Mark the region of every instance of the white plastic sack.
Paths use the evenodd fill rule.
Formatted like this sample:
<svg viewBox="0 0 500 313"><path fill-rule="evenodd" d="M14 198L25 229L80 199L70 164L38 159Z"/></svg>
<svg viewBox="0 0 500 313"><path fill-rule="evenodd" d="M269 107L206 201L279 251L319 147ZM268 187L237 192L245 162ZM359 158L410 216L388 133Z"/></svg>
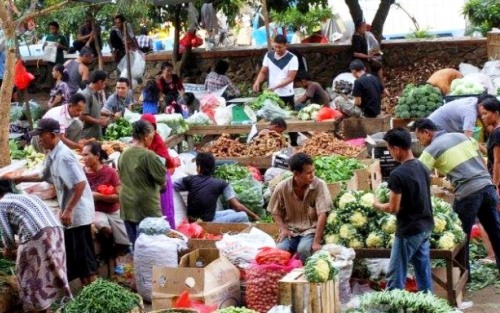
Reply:
<svg viewBox="0 0 500 313"><path fill-rule="evenodd" d="M280 117L286 119L290 118L291 116L291 112L283 109L276 103L270 99L266 99L261 109L257 112L257 116L259 116L263 118L268 121L272 121L275 118Z"/></svg>
<svg viewBox="0 0 500 313"><path fill-rule="evenodd" d="M179 170L185 175L195 175L197 174L196 165L194 161L195 157L196 156L190 153L182 153L178 155L181 163ZM176 170L177 171L173 174L175 175L178 171Z"/></svg>
<svg viewBox="0 0 500 313"><path fill-rule="evenodd" d="M170 238L165 235L156 235L150 236L142 233L137 239L134 248L134 271L137 290L139 294L146 301L151 302L152 280L152 270L153 266L178 267L178 251L185 249L187 249L187 242L176 238Z"/></svg>
<svg viewBox="0 0 500 313"><path fill-rule="evenodd" d="M141 234L152 235L157 235L166 234L169 230L170 232L170 226L168 222L166 221L165 217L147 217L141 221L138 228L138 232Z"/></svg>
<svg viewBox="0 0 500 313"><path fill-rule="evenodd" d="M266 233L256 228L252 227L249 233L242 233L234 235L224 234L221 240L216 242L216 246L220 253L222 255L235 265L240 267L244 267L254 261L257 254L260 252L259 249L265 247L270 247L275 248L276 244L273 238Z"/></svg>
<svg viewBox="0 0 500 313"><path fill-rule="evenodd" d="M146 63L143 53L137 50L129 52L130 56L131 72L131 77L134 79L138 79L143 77ZM124 56L119 62L117 67L120 71L120 77L128 78L127 63L127 56Z"/></svg>
<svg viewBox="0 0 500 313"><path fill-rule="evenodd" d="M230 125L230 124L232 120L232 108L231 106L227 107L223 107L221 106L215 109L214 119L216 124L219 125Z"/></svg>
<svg viewBox="0 0 500 313"><path fill-rule="evenodd" d="M383 275L387 274L388 270L389 264L390 259L386 258L382 258L378 259L366 259L367 268L370 273L370 277L373 279L377 279L381 277Z"/></svg>
<svg viewBox="0 0 500 313"><path fill-rule="evenodd" d="M159 123L155 126L157 126L157 131L160 136L163 140L164 142L170 135L172 130L167 124L161 123Z"/></svg>
<svg viewBox="0 0 500 313"><path fill-rule="evenodd" d="M499 78L500 76L500 61L498 60L492 60L494 61L489 61L485 63L481 72L486 75L492 79Z"/></svg>
<svg viewBox="0 0 500 313"><path fill-rule="evenodd" d="M181 224L183 220L187 219L187 198L188 192L180 192L174 191L174 218L176 227ZM182 160L181 155L178 156L181 161L181 166L175 170L171 178L174 183L178 180L182 178L188 176L184 172L182 168ZM192 161L191 164L195 164Z"/></svg>
<svg viewBox="0 0 500 313"><path fill-rule="evenodd" d="M470 73L461 80L480 84L482 86L487 90L488 94L495 95L496 95L496 90L490 77L482 73Z"/></svg>
<svg viewBox="0 0 500 313"><path fill-rule="evenodd" d="M471 64L465 63L460 63L459 68L460 73L465 77L466 75L474 73L480 73L481 71L479 68Z"/></svg>
<svg viewBox="0 0 500 313"><path fill-rule="evenodd" d="M222 95L225 91L227 89L227 85L222 88L212 92L205 90L205 88L204 84L193 84L185 83L187 84L183 84L183 85L185 92L192 92L196 99L200 101L207 95L211 94L217 97L222 97Z"/></svg>
<svg viewBox="0 0 500 313"><path fill-rule="evenodd" d="M353 84L356 79L352 74L353 73L341 73L333 79L332 85L332 89L335 89L335 84L338 80L339 81L343 80Z"/></svg>
<svg viewBox="0 0 500 313"><path fill-rule="evenodd" d="M292 310L291 306L277 305L278 306L274 306L267 312L270 313L293 313Z"/></svg>
<svg viewBox="0 0 500 313"><path fill-rule="evenodd" d="M127 109L126 108L124 114L123 118L128 121L128 122L133 123L141 119L141 114L140 113L136 113L131 111Z"/></svg>

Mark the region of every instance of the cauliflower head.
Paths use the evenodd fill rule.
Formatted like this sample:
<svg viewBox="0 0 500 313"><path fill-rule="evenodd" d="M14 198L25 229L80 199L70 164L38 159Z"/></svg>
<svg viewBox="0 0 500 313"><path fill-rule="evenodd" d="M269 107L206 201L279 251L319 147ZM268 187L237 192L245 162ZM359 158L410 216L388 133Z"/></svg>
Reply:
<svg viewBox="0 0 500 313"><path fill-rule="evenodd" d="M448 250L450 250L454 248L455 246L455 238L454 234L448 231L447 231L443 233L441 237L438 241L437 245L439 249Z"/></svg>
<svg viewBox="0 0 500 313"><path fill-rule="evenodd" d="M360 200L360 204L365 207L370 208L372 208L375 197L376 196L372 193L367 193L362 196L361 196Z"/></svg>
<svg viewBox="0 0 500 313"><path fill-rule="evenodd" d="M350 248L357 249L363 248L363 244L362 240L361 240L356 237L349 239L348 245Z"/></svg>
<svg viewBox="0 0 500 313"><path fill-rule="evenodd" d="M434 217L434 227L433 232L439 234L445 231L447 224L446 220L444 220L438 217Z"/></svg>
<svg viewBox="0 0 500 313"><path fill-rule="evenodd" d="M333 226L337 224L338 222L338 217L336 212L333 211L328 215L327 220L327 224Z"/></svg>
<svg viewBox="0 0 500 313"><path fill-rule="evenodd" d="M352 225L348 224L344 224L340 227L339 232L340 238L345 239L349 239L356 235L356 230Z"/></svg>
<svg viewBox="0 0 500 313"><path fill-rule="evenodd" d="M397 225L396 222L396 217L393 215L386 215L383 220L381 230L387 234L391 234L395 233Z"/></svg>
<svg viewBox="0 0 500 313"><path fill-rule="evenodd" d="M337 234L328 234L324 236L325 243L328 244L339 244L341 243L341 239L339 235Z"/></svg>
<svg viewBox="0 0 500 313"><path fill-rule="evenodd" d="M340 197L339 202L339 207L340 209L344 209L347 204L350 203L355 202L357 201L354 195L350 193L345 193Z"/></svg>
<svg viewBox="0 0 500 313"><path fill-rule="evenodd" d="M349 217L349 220L353 226L357 228L361 228L365 226L367 224L368 220L368 219L362 212L356 211Z"/></svg>
<svg viewBox="0 0 500 313"><path fill-rule="evenodd" d="M369 248L380 248L384 246L384 240L383 235L380 234L376 232L370 232L368 236L365 241L366 246Z"/></svg>

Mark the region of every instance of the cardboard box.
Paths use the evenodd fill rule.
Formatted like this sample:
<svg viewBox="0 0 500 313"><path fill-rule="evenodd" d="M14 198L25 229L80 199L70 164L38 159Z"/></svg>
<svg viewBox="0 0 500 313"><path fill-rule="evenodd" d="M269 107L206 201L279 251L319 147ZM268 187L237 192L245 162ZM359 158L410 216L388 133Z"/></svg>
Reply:
<svg viewBox="0 0 500 313"><path fill-rule="evenodd" d="M373 190L377 187L382 183L382 175L381 171L380 162L378 159L367 159L359 161L366 167L362 169L355 170L352 178L346 181L327 184L332 199L335 199L342 189L342 185L345 184L347 190L351 191L362 190Z"/></svg>
<svg viewBox="0 0 500 313"><path fill-rule="evenodd" d="M433 280L433 284L434 294L438 297L448 299L448 291L442 287ZM436 275L441 280L446 283L447 281L446 268L432 268L432 274ZM460 278L460 270L458 267L454 267L452 271L453 279L453 284L454 288L457 285ZM457 293L456 298L457 305L461 303L464 295L462 290L457 290L456 293Z"/></svg>
<svg viewBox="0 0 500 313"><path fill-rule="evenodd" d="M292 308L292 312L318 313L339 313L341 308L340 303L338 282L331 280L321 283L312 283L307 280L304 275L304 268L296 269L289 273L279 281L279 304L293 307Z"/></svg>
<svg viewBox="0 0 500 313"><path fill-rule="evenodd" d="M215 235L222 235L227 233L232 234L237 234L241 232L250 227L250 224L242 223L220 223L204 222L200 222L199 225L208 233ZM219 240L199 239L188 239L188 247L191 252L197 249L216 249L215 242Z"/></svg>
<svg viewBox="0 0 500 313"><path fill-rule="evenodd" d="M219 251L215 249L198 249L182 257L180 261L179 267L175 268L153 266L152 293L152 302L153 310L167 309L171 308L181 293L188 290L191 299L201 301L208 305L212 305L216 304L218 309L231 306L238 306L241 298L240 287L240 273L238 269L224 257L219 255ZM203 260L205 266L199 267L195 266L199 260Z"/></svg>

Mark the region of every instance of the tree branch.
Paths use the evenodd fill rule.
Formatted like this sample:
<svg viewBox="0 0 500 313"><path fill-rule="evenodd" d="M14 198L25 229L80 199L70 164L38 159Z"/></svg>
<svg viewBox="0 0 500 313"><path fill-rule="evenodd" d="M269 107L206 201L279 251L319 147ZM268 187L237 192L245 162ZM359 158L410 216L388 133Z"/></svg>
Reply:
<svg viewBox="0 0 500 313"><path fill-rule="evenodd" d="M379 42L381 41L383 32L383 27L390 10L392 4L394 4L395 0L381 0L377 11L372 22L372 26L371 31L375 36Z"/></svg>
<svg viewBox="0 0 500 313"><path fill-rule="evenodd" d="M62 2L49 7L42 10L37 11L35 8L36 8L36 0L32 0L29 10L19 18L16 20L16 24L19 24L29 18L35 18L39 16L47 15L49 13L65 6L71 2L70 0L66 0ZM33 6L33 3L35 3L35 6Z"/></svg>
<svg viewBox="0 0 500 313"><path fill-rule="evenodd" d="M363 11L360 6L359 4L359 0L345 0L345 2L349 9L351 17L352 17L354 23L355 22L364 18L363 15Z"/></svg>

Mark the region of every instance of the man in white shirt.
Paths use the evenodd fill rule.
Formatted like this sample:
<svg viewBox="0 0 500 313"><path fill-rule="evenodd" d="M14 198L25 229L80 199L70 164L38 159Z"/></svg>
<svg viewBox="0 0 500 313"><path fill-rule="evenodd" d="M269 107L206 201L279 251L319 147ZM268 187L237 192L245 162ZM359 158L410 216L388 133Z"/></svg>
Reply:
<svg viewBox="0 0 500 313"><path fill-rule="evenodd" d="M285 36L281 35L277 35L274 40L274 51L267 52L264 58L262 67L253 86L254 92L259 92L261 88L261 84L268 78L268 90L273 91L293 110L294 108L294 85L293 85L298 69L298 60L296 56L287 50L287 40ZM295 146L297 143L297 133L290 133L291 144Z"/></svg>
<svg viewBox="0 0 500 313"><path fill-rule="evenodd" d="M68 104L52 108L42 117L45 118L51 118L59 122L61 136L60 134L61 141L71 149L82 149L84 144L80 143L80 138L83 128L83 123L79 118L84 109L85 109L86 101L85 97L81 94L77 93L72 96L69 101Z"/></svg>

